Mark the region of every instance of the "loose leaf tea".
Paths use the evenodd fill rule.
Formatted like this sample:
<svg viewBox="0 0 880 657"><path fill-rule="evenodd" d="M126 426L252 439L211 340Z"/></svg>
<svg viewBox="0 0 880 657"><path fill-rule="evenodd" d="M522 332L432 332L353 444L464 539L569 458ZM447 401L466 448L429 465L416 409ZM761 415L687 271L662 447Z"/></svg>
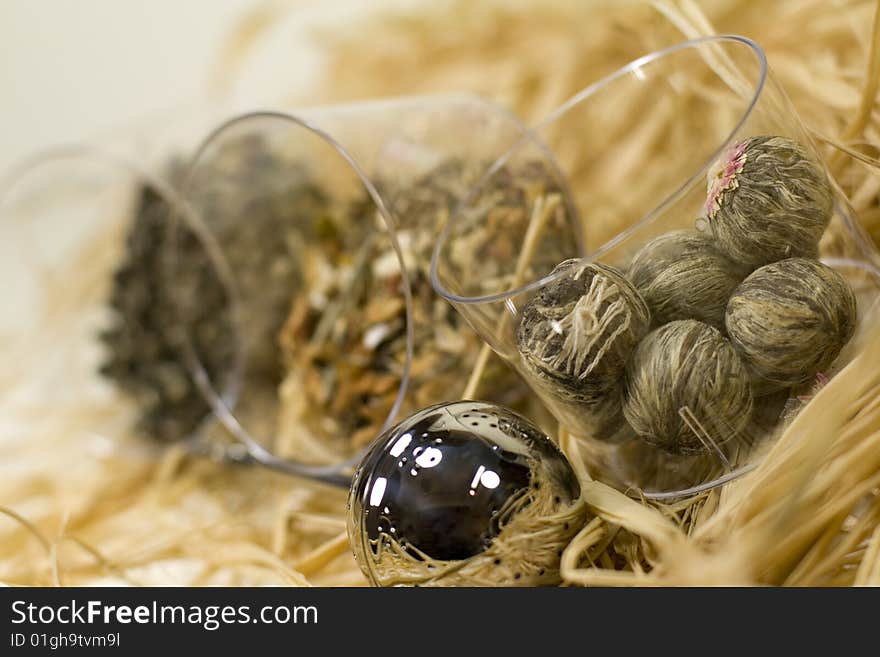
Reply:
<svg viewBox="0 0 880 657"><path fill-rule="evenodd" d="M285 374L280 387L279 447L286 453L302 458L337 460L373 438L390 412L398 393L406 358L406 328L405 303L396 255L379 229L375 228L375 234L367 236L354 255L344 249L312 250L303 253L303 283L288 290L289 312L278 337ZM352 215L353 221L373 226L370 210L364 208L364 216Z"/></svg>
<svg viewBox="0 0 880 657"><path fill-rule="evenodd" d="M353 452L369 443L381 430L397 398L406 356L406 314L399 263L373 207L365 202L362 215L352 215L351 221L372 228L372 236L364 237L354 255L343 248L314 250L304 255L306 285L294 293L290 314L280 336L287 374L281 388L282 412L279 431L283 445L302 458L330 459ZM411 285L414 342L409 385L401 413L459 396L483 344L453 307L435 293L430 280L430 261L436 238L459 201L490 164L450 159L407 182L380 179L377 184L398 224L397 235ZM526 203L530 195L553 190L549 177L537 166L503 168L483 195L495 214L510 227L527 224ZM509 368L497 361L490 363L482 382L495 391L495 400L515 407L526 400L526 388ZM498 239L498 230L473 229L469 242L475 270L490 259L485 255L493 249L514 249L514 245Z"/></svg>
<svg viewBox="0 0 880 657"><path fill-rule="evenodd" d="M164 277L169 207L149 187L140 191L133 223L127 238L125 259L115 273L109 302L113 312L112 325L100 335L107 348L107 359L102 368L103 373L134 399L139 408L138 429L159 440L175 440L184 438L194 431L209 412L208 405L196 387L182 356L184 345L183 331L187 331L208 375L216 381L232 366L235 346L227 293L211 267L209 259L193 232L182 230L177 238L182 263L177 276L181 290L197 293L198 303L178 304Z"/></svg>
<svg viewBox="0 0 880 657"><path fill-rule="evenodd" d="M202 243L192 231L181 225L172 236L170 209L149 190L143 189L128 238L126 257L116 273L109 303L114 313L113 325L101 336L109 351L103 373L134 397L140 408L140 427L150 435L163 440L183 439L193 432L208 413L208 406L194 384L182 351L185 335L218 391L226 385L236 348L242 350L249 383L269 382L272 390L281 376L280 358L275 338L287 314L290 290L301 278L298 254L304 240L320 237L327 211L327 198L298 163L286 159L259 136L248 135L225 143L189 172L178 163L172 167L171 176L206 223L235 278L242 304L241 315L248 320L238 331L244 343L236 344L229 297Z"/></svg>
<svg viewBox="0 0 880 657"><path fill-rule="evenodd" d="M566 203L567 195L561 188L558 176L541 161L527 160L523 162L511 162L493 172L491 176L468 191L468 201L460 211L446 238L447 248L443 258L443 275L454 280L458 295L474 297L509 292L526 282L545 276L558 264L560 253L576 257L581 255L581 236L577 230L573 210ZM483 174L486 167L478 167ZM474 184L480 179L473 177Z"/></svg>
<svg viewBox="0 0 880 657"><path fill-rule="evenodd" d="M262 135L248 134L222 143L192 170L185 189L187 197L201 214L218 243L235 278L242 304L244 342L248 374L278 382L282 372L276 338L288 312L290 291L303 281L302 260L304 251L338 243L340 231L347 227L344 216L338 216L329 193L316 182L304 164ZM360 237L354 232L344 243L351 243ZM190 299L182 298L181 303L186 305ZM192 303L198 299L193 290Z"/></svg>

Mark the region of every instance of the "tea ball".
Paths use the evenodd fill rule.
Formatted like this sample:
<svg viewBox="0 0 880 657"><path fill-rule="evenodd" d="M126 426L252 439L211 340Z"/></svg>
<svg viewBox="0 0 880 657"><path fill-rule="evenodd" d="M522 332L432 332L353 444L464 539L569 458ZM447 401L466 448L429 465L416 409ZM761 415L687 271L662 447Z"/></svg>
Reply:
<svg viewBox="0 0 880 657"><path fill-rule="evenodd" d="M753 404L748 375L744 365L728 340L715 328L705 323L690 319L670 322L652 331L639 345L628 364L623 413L635 433L648 442L670 453L679 454L707 453L736 437L750 421Z"/></svg>
<svg viewBox="0 0 880 657"><path fill-rule="evenodd" d="M369 448L354 479L349 498L348 530L355 558L371 583L377 586L408 585L446 586L547 585L559 583L560 553L588 519L577 477L565 457L548 437L526 419L502 407L484 402L460 401L424 408L380 436Z"/></svg>
<svg viewBox="0 0 880 657"><path fill-rule="evenodd" d="M833 205L831 188L822 166L799 144L787 138L776 136L759 136L732 144L711 168L708 175L708 192L705 210L708 226L720 249L733 260L754 269L768 263L791 257L816 257L819 239L830 221Z"/></svg>
<svg viewBox="0 0 880 657"><path fill-rule="evenodd" d="M620 385L629 355L649 329L650 311L639 293L619 271L607 265L572 259L560 263L550 275L559 275L542 288L523 308L517 332L517 345L524 366L542 391L552 399L580 410L569 413L571 428L576 433L582 429L600 429L612 423L620 411L619 401Z"/></svg>
<svg viewBox="0 0 880 657"><path fill-rule="evenodd" d="M829 367L853 334L857 316L856 301L852 289L840 273L816 260L801 258L791 258L759 268L744 280L729 300L725 318L727 330L733 345L744 361L758 390L797 386L812 380L817 373Z"/></svg>
<svg viewBox="0 0 880 657"><path fill-rule="evenodd" d="M628 276L649 307L654 325L661 325L674 320L697 319L722 330L724 325L724 314L728 298L747 273L718 250L711 238L694 230L678 230L661 235L648 243L637 252L629 267Z"/></svg>

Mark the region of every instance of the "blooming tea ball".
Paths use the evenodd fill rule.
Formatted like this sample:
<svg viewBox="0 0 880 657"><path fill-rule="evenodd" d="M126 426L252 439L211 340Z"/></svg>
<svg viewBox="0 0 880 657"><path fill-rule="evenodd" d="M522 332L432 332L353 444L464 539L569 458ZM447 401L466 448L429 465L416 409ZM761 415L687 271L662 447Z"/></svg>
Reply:
<svg viewBox="0 0 880 657"><path fill-rule="evenodd" d="M362 570L373 585L478 586L559 584L560 553L589 518L578 481L567 459L545 434L524 418L500 406L481 402L463 401L437 405L421 410L387 431L370 446L353 481L349 499L348 529L353 551Z"/></svg>
<svg viewBox="0 0 880 657"><path fill-rule="evenodd" d="M752 375L756 389L763 390L804 384L831 365L854 332L857 314L855 297L848 283L841 274L816 260L801 258L791 258L759 268L744 280L729 300L726 312L726 325L730 339Z"/></svg>
<svg viewBox="0 0 880 657"><path fill-rule="evenodd" d="M791 257L816 257L818 250L818 241L830 221L833 205L831 188L823 168L803 146L787 138L776 136L759 136L732 144L712 167L708 175L708 193L705 211L709 229L723 252L733 260L753 269L768 263Z"/></svg>
<svg viewBox="0 0 880 657"><path fill-rule="evenodd" d="M540 389L552 398L578 410L569 414L569 428L575 431L606 428L620 413L619 398L621 382L629 355L649 329L650 311L639 293L619 271L607 265L572 259L560 263L550 275L559 275L544 287L523 307L521 320L517 330L517 344L524 366L533 376Z"/></svg>
<svg viewBox="0 0 880 657"><path fill-rule="evenodd" d="M724 314L728 298L747 273L718 250L711 238L694 230L678 230L661 235L643 246L634 257L628 271L629 278L647 303L655 326L676 320L697 319L722 330L724 324Z"/></svg>
<svg viewBox="0 0 880 657"><path fill-rule="evenodd" d="M708 452L734 438L745 428L751 417L753 402L747 370L728 340L714 327L696 320L681 320L666 324L652 331L639 345L628 364L623 412L632 429L648 442L670 453L689 454Z"/></svg>

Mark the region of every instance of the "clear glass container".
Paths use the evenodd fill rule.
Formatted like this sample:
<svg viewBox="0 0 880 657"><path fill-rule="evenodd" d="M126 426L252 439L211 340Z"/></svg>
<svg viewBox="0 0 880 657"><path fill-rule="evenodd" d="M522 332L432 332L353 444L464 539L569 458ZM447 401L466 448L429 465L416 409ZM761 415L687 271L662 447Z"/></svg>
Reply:
<svg viewBox="0 0 880 657"><path fill-rule="evenodd" d="M687 425L695 448L676 454L642 439L623 414L623 405L632 403L632 354L657 323L628 292L634 256L654 239L681 229L712 238L710 190L724 191L732 172L714 163L737 165L740 145L752 136L783 136L799 144L806 160L825 172L821 158L782 89L772 80L762 48L745 37L719 36L690 41L639 58L572 97L533 128L563 170L571 196L561 201L542 194L522 208L514 225L499 226L492 216L491 194L503 181L503 169L512 165L527 166L543 157L531 137L504 153L458 207L435 247L432 265L432 283L496 352L518 371L566 429L579 438L587 465L594 476L633 494L667 499L713 488L754 467L759 454L811 390L839 370L852 356L852 339L834 362L807 384L767 394L765 390L751 390L752 406L728 390L701 410L686 404L673 410ZM860 228L845 196L832 183L833 207L818 248L821 260L843 275L856 296L861 319L880 292L880 257ZM714 410L738 404L747 422L727 421ZM553 315L567 301L589 298L600 301ZM669 406L675 398L675 381L670 388L650 391ZM580 225L583 238L579 243L557 226ZM567 381L546 373L551 365L578 377ZM730 257L742 277L755 268ZM723 319L716 337L723 341L728 337ZM611 320L608 308L626 310ZM591 282L575 294L572 285ZM557 264L577 259L556 271Z"/></svg>
<svg viewBox="0 0 880 657"><path fill-rule="evenodd" d="M188 201L206 180L201 168L188 180L188 158L225 113L214 109L183 109L173 120L87 143L59 146L20 162L0 179L0 262L10 291L0 319L5 378L12 386L3 399L6 421L24 436L43 430L47 416L69 440L97 441L147 437L155 444L178 442L194 453L234 462L256 462L288 473L347 487L352 473L338 454L315 466L275 455L270 439L260 443L237 421L241 414L270 426L276 421L279 380L271 378L272 359L281 355L278 333L288 313L293 290L276 291L261 305L254 302L254 283L269 291L279 275L266 270L279 235L247 230L266 203L295 200L306 184L296 166L270 168L270 175L254 177L253 163L270 158L272 145L231 146L212 170L215 207L204 208ZM403 273L384 298L401 310L398 374L380 390L391 402L377 421L383 426L395 416L406 391L412 336L406 322L411 302L405 268L383 203L346 152L339 150L343 169L368 189L361 200L364 235L387 248L384 268ZM225 238L235 238L250 249L245 259L228 258L216 231L220 220L227 221ZM264 228L293 223L292 233L301 229L284 210L269 213ZM251 274L250 289L240 283L243 270ZM263 361L254 365L255 350Z"/></svg>
<svg viewBox="0 0 880 657"><path fill-rule="evenodd" d="M69 145L35 155L0 178L0 268L6 297L0 317L0 330L4 380L9 383L2 398L4 422L26 441L31 437L60 436L105 450L105 440L120 440L138 433L190 441L195 449L196 436L214 422L177 351L181 321L165 292L160 242L172 211L190 229L192 251L200 256L204 279L213 282L211 295L218 317L228 317L233 310L221 259L204 239L199 219L167 179L153 168L147 155L136 161L131 155L140 139L129 136L104 140L101 145ZM231 334L223 354L223 370L235 371L241 359ZM232 394L229 376L217 381L223 395ZM32 440L33 445L46 445L45 440ZM131 230L138 221L143 229Z"/></svg>
<svg viewBox="0 0 880 657"><path fill-rule="evenodd" d="M1 322L8 373L15 379L45 379L57 392L72 398L65 404L91 435L141 433L161 441L184 441L192 450L235 461L255 461L289 473L346 486L361 449L406 412L460 396L483 342L462 327L461 317L432 291L429 274L431 250L450 212L498 155L528 136L528 130L508 112L475 96L446 95L394 99L295 111L271 110L240 113L223 107L184 108L166 121L148 123L120 136L38 154L8 174L0 191L4 273L12 292ZM486 388L504 391L499 401L521 409L531 400L527 387L500 363L485 373ZM562 178L538 142L544 168L535 179L538 186L561 188ZM48 353L59 364L75 358L79 366L47 367ZM93 393L107 405L89 414ZM58 330L83 323L57 340Z"/></svg>
<svg viewBox="0 0 880 657"><path fill-rule="evenodd" d="M461 317L434 293L430 280L430 255L450 212L500 154L531 136L519 120L492 103L466 94L393 99L291 111L256 111L231 116L206 135L179 171L181 193L201 218L229 270L232 292L240 312L235 322L242 347L242 368L233 374L234 399L225 400L197 345L190 350L190 365L221 423L265 461L287 470L286 462L354 465L363 449L398 418L426 406L460 397L483 342L463 327ZM525 196L547 188L563 198L561 174L537 139L531 146L541 155L539 168L528 171L528 184L506 191L511 212L520 212ZM502 402L520 407L529 400L528 389L509 369L497 363L486 372L487 388L503 391ZM198 293L175 284L182 313ZM186 260L170 249L171 279ZM573 226L557 223L556 232L575 234Z"/></svg>

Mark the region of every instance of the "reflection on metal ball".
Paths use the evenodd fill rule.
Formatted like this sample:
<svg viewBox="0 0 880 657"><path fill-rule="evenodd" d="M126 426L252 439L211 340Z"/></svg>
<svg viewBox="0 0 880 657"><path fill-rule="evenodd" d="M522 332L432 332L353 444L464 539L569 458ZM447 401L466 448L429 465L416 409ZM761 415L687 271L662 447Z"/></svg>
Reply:
<svg viewBox="0 0 880 657"><path fill-rule="evenodd" d="M438 586L541 585L558 583L560 552L588 518L576 475L560 450L537 428L521 416L496 405L481 402L465 401L434 405L416 413L377 438L366 455L353 481L349 501L349 533L353 550L363 572L374 585L431 585Z"/></svg>

